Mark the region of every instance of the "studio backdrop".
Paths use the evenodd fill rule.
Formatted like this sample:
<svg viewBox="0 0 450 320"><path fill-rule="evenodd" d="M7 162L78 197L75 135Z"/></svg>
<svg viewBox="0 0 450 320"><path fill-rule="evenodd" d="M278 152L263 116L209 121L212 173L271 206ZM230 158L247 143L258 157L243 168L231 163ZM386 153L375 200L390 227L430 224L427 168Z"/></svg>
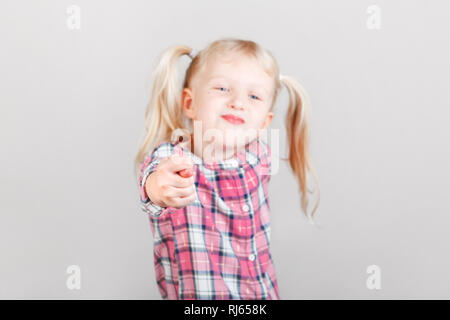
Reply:
<svg viewBox="0 0 450 320"><path fill-rule="evenodd" d="M284 119L288 105L287 92L282 90L275 107L275 116L270 128L279 129L280 148L273 150L273 161L279 162L279 171L270 178L271 250L277 275L281 299L413 299L450 298L450 236L448 230L450 223L450 143L448 77L450 72L449 19L450 4L445 1L349 1L89 1L1 1L0 12L0 142L0 299L160 299L154 271L153 240L148 215L140 209L138 185L134 175L133 161L144 133L144 112L150 96L153 70L162 51L173 45L185 45L200 50L217 38L232 37L253 40L271 52L279 63L281 73L299 79L311 98L310 152L320 183L320 204L313 218L321 228L311 226L302 212L298 185L286 161L286 129ZM182 78L191 59L180 59L179 72Z"/></svg>

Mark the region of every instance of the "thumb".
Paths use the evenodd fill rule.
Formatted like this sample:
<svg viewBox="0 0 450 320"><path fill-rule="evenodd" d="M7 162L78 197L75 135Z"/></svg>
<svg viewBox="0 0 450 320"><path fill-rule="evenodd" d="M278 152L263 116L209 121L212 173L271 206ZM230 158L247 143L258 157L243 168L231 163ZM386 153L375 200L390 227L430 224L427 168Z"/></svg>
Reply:
<svg viewBox="0 0 450 320"><path fill-rule="evenodd" d="M185 156L181 156L177 154L173 154L173 155L169 157L169 161L168 162L170 171L172 172L176 172L180 171L184 169L192 169L193 165L192 161L189 157Z"/></svg>
<svg viewBox="0 0 450 320"><path fill-rule="evenodd" d="M192 168L187 168L189 169L183 169L179 171L178 172L179 175L184 178L188 178L193 175L193 171Z"/></svg>

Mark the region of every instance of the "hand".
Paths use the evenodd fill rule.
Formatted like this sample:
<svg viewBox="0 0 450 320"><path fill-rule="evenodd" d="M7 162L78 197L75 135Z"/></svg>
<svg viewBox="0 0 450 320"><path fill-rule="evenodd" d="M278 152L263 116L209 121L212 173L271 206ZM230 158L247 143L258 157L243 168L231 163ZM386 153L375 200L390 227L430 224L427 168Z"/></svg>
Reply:
<svg viewBox="0 0 450 320"><path fill-rule="evenodd" d="M183 208L196 200L196 196L193 173L193 162L189 157L181 156L175 154L161 161L155 171L147 177L145 186L147 194L152 202L158 206L165 207Z"/></svg>

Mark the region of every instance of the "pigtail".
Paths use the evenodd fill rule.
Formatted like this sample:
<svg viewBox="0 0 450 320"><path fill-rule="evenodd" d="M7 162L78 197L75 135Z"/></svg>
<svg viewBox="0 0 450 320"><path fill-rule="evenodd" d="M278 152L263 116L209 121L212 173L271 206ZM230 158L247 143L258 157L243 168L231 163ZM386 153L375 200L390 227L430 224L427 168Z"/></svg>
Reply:
<svg viewBox="0 0 450 320"><path fill-rule="evenodd" d="M311 224L315 225L312 219L314 213L317 209L320 198L320 191L318 178L312 165L309 153L309 137L310 115L310 104L308 95L302 86L292 77L283 75L280 79L287 89L289 97L289 105L286 117L286 121L287 137L289 149L289 163L297 179L301 193L301 206L306 216ZM318 193L317 203L309 216L307 212L308 202L307 190L310 194L312 191L307 188L308 179L307 175L310 171L316 182Z"/></svg>
<svg viewBox="0 0 450 320"><path fill-rule="evenodd" d="M167 49L160 57L159 62L153 74L153 86L150 99L145 112L145 134L135 159L135 175L138 177L139 166L148 152L161 142L171 140L171 135L176 129L185 127L185 119L183 115L181 104L181 88L178 78L177 63L179 58L184 55L189 55L193 49L186 46L174 46Z"/></svg>

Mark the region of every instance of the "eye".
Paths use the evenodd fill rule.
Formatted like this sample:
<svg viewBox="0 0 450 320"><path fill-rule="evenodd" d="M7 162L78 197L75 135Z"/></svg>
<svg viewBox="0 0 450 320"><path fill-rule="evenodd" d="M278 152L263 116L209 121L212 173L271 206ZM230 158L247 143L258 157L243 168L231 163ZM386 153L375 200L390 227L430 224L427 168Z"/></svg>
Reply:
<svg viewBox="0 0 450 320"><path fill-rule="evenodd" d="M228 90L224 87L218 87L215 89L219 89L219 91L224 91L222 90L220 89L225 89L225 91Z"/></svg>
<svg viewBox="0 0 450 320"><path fill-rule="evenodd" d="M256 100L259 100L259 97L255 95L251 95L251 97L255 97Z"/></svg>

